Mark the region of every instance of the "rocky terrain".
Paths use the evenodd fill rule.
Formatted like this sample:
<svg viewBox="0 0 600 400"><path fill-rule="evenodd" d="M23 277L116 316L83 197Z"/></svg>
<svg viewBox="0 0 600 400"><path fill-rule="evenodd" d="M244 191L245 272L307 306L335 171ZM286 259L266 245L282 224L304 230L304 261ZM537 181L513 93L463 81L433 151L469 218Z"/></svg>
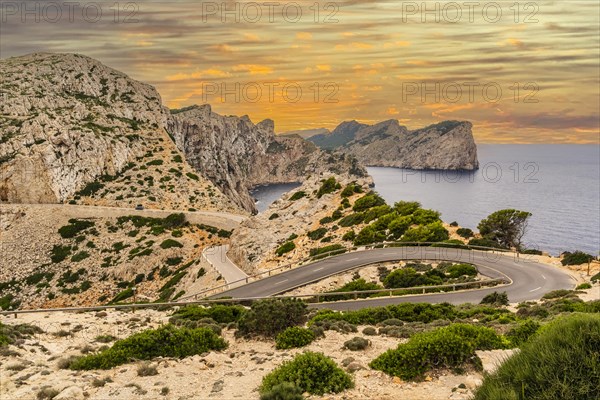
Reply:
<svg viewBox="0 0 600 400"><path fill-rule="evenodd" d="M113 216L110 211L92 218L80 218L71 206L4 205L2 209L0 232L2 255L0 259L0 308L5 310L19 308L43 308L105 304L111 301L133 301L132 287L136 287L136 301L168 300L182 295L186 291L198 291L218 284L219 275L200 255L204 248L225 242L231 232L196 224L189 224L183 219L167 217L154 219L140 216Z"/></svg>
<svg viewBox="0 0 600 400"><path fill-rule="evenodd" d="M231 249L228 254L233 261L248 274L252 274L290 264L296 265L300 261L309 258L312 252L325 248L335 249L330 246L352 247L354 238L366 227L376 222L377 217L366 220L361 219L344 224L344 219L348 220L358 213L353 212L353 206L357 200L369 193L373 181L370 177L358 179L354 176L324 175L313 176L301 186L285 194L265 211L246 220L234 232L231 238ZM455 224L440 223L450 239L462 243L467 243L468 239L457 234L460 227ZM328 179L333 179L337 187L319 197L319 192ZM392 212L391 206L382 205L369 208L381 214ZM277 254L278 249L289 241L294 244L291 250L282 254ZM346 194L348 186L355 186L354 190ZM413 226L419 226L413 222Z"/></svg>
<svg viewBox="0 0 600 400"><path fill-rule="evenodd" d="M407 340L384 336L370 336L371 346L363 351L342 350L342 344L358 334L327 331L324 337L301 349L276 350L273 342L236 338L230 330L223 330L223 336L230 346L222 352L212 352L183 359L160 358L149 364L157 369L157 375L139 376L137 372L140 363L131 363L106 371L77 372L60 368L61 360L95 351L105 345L97 338L104 336L123 338L145 329L155 328L168 321L169 313L138 309L135 313L112 311L97 313L68 314L64 313L29 315L20 316L18 320L3 318L3 324L29 323L40 327L45 331L0 354L0 396L22 400L35 399L37 393L44 389L53 389L56 394L55 400L102 399L199 399L259 399L257 389L263 376L285 361L306 350L322 352L350 371L356 382L355 388L336 395L326 395L327 399L361 400L367 398L385 400L408 398L412 400L457 399L467 400L472 390L481 383L482 373L470 371L464 375L457 375L447 372L421 383L405 382L368 368L368 363L378 355ZM501 350L480 352L486 371L492 370L510 351ZM308 396L309 400L323 398L319 396Z"/></svg>
<svg viewBox="0 0 600 400"><path fill-rule="evenodd" d="M335 149L356 156L361 163L368 166L374 166L395 167L422 170L474 170L478 168L477 150L472 133L472 124L468 122L447 121L412 131L405 127L400 125L397 120L388 120L371 126L359 123L355 121L344 122L329 134L316 135L307 139L323 149Z"/></svg>
<svg viewBox="0 0 600 400"><path fill-rule="evenodd" d="M309 176L325 172L337 174L351 174L358 178L367 176L366 170L352 157L342 154L329 154L318 149L315 145L296 136L276 136L274 132L274 124L272 120L264 120L255 125L248 117L224 116L214 113L209 105L202 105L172 111L172 115L168 122L168 130L173 136L178 146L185 154L186 158L191 165L209 179L241 207L249 211L255 211L254 201L247 190L255 186L275 183L302 182Z"/></svg>
<svg viewBox="0 0 600 400"><path fill-rule="evenodd" d="M43 53L5 59L0 62L0 71L3 77L0 93L3 98L0 108L0 201L12 203L54 203L70 201L76 203L109 205L130 207L143 202L150 208L211 209L236 210L235 206L215 186L191 169L164 130L169 113L162 105L160 96L152 86L137 81L88 57L76 54L52 54Z"/></svg>

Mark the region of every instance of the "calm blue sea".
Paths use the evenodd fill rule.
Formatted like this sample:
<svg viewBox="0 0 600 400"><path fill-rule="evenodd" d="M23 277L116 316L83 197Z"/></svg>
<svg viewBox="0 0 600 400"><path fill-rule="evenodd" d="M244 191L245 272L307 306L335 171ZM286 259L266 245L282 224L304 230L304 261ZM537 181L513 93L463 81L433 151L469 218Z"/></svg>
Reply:
<svg viewBox="0 0 600 400"><path fill-rule="evenodd" d="M533 213L526 239L529 248L536 248L556 255L563 251L580 250L597 255L600 250L600 146L592 145L478 145L480 168L477 172L450 172L418 171L390 168L369 167L369 173L373 176L376 190L391 204L399 200L417 200L425 207L440 211L445 222L457 221L461 226L476 229L478 222L494 211L507 208L515 208ZM253 194L259 201L259 208L266 207L284 192L293 188L276 185L262 188Z"/></svg>

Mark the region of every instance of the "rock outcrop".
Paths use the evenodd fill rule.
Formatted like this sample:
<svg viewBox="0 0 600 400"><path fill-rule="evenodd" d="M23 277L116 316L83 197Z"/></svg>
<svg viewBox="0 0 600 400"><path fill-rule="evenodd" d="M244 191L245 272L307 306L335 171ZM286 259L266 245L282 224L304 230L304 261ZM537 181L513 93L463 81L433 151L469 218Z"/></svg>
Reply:
<svg viewBox="0 0 600 400"><path fill-rule="evenodd" d="M139 82L88 57L76 54L57 54L42 53L0 60L0 71L2 75L0 113L0 201L12 203L58 203L67 201L84 204L129 207L142 202L148 208L211 209L240 210L209 181L200 176L188 165L164 129L170 111L162 105L160 95L152 86Z"/></svg>
<svg viewBox="0 0 600 400"><path fill-rule="evenodd" d="M248 117L224 116L214 113L209 105L202 105L173 111L168 123L168 130L191 165L209 179L240 206L249 211L255 211L254 201L248 191L251 187L267 184L294 182L302 182L309 176L324 173L344 174L348 173L357 177L367 176L366 170L358 163L354 157L338 153L329 153L321 150L313 144L298 137L282 137L274 135L274 124L272 120L265 120L255 125Z"/></svg>
<svg viewBox="0 0 600 400"><path fill-rule="evenodd" d="M478 168L477 149L472 133L472 124L468 122L446 121L420 129L411 131L399 124L397 120L388 120L371 126L362 124L355 121L343 122L329 135L320 135L307 139L322 148L329 149L335 149L355 156L363 164L369 166L377 166L394 167L423 170L474 170Z"/></svg>

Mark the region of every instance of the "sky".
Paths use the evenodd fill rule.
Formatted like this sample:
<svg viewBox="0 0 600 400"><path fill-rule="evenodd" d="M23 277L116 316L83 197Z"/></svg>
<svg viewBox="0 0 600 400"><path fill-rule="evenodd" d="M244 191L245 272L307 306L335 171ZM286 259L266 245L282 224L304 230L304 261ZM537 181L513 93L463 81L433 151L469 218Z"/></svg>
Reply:
<svg viewBox="0 0 600 400"><path fill-rule="evenodd" d="M104 1L0 1L0 58L5 58L35 52L64 52L85 54L159 89L164 103L171 108L208 103L220 114L247 115L255 122L267 118L274 119L277 132L302 129L335 128L340 122L354 119L367 124L395 118L412 130L444 120L468 120L474 124L473 132L478 143L600 143L600 8L598 0L541 1L388 1L384 0L235 2L153 1L126 2Z"/></svg>

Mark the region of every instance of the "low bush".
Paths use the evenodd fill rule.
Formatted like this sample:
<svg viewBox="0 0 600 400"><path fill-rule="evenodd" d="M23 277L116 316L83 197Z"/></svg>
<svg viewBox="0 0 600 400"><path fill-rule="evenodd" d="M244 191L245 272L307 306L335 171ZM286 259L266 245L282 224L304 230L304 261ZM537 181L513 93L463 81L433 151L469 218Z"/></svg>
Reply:
<svg viewBox="0 0 600 400"><path fill-rule="evenodd" d="M302 347L307 345L311 343L315 338L315 334L312 330L304 328L298 327L289 327L282 332L277 335L276 340L276 349L286 349Z"/></svg>
<svg viewBox="0 0 600 400"><path fill-rule="evenodd" d="M321 320L315 322L311 324L310 328L316 327L321 329L325 331L331 330L342 333L352 333L357 332L357 326L349 323L345 321L327 320Z"/></svg>
<svg viewBox="0 0 600 400"><path fill-rule="evenodd" d="M306 193L303 191L297 191L290 197L290 201L296 201L306 196Z"/></svg>
<svg viewBox="0 0 600 400"><path fill-rule="evenodd" d="M339 226L344 227L349 227L357 225L363 222L365 216L364 213L352 213L345 217L344 217L338 222Z"/></svg>
<svg viewBox="0 0 600 400"><path fill-rule="evenodd" d="M288 241L279 247L275 252L277 256L281 256L295 249L296 247L294 242L290 241Z"/></svg>
<svg viewBox="0 0 600 400"><path fill-rule="evenodd" d="M526 319L517 325L512 328L507 332L506 336L514 346L520 346L527 341L538 331L541 326L538 322L530 319Z"/></svg>
<svg viewBox="0 0 600 400"><path fill-rule="evenodd" d="M591 400L600 398L600 362L598 356L600 345L600 315L579 314L561 318L547 325L533 338L522 346L520 352L503 362L496 372L485 377L483 383L475 392L474 400L514 399L531 399Z"/></svg>
<svg viewBox="0 0 600 400"><path fill-rule="evenodd" d="M282 299L264 299L253 303L250 310L245 313L239 321L239 334L247 336L256 335L266 337L274 337L281 332L290 327L302 325L306 322L307 316L307 305L300 300L294 299L284 298Z"/></svg>
<svg viewBox="0 0 600 400"><path fill-rule="evenodd" d="M335 192L336 190L341 189L341 185L338 183L334 177L330 177L324 181L323 182L321 186L317 192L317 198L321 198L323 195Z"/></svg>
<svg viewBox="0 0 600 400"><path fill-rule="evenodd" d="M587 263L592 261L594 258L593 256L580 251L577 251L573 253L567 252L563 253L563 258L560 263L564 266L571 265L578 265Z"/></svg>
<svg viewBox="0 0 600 400"><path fill-rule="evenodd" d="M178 241L171 239L165 239L160 245L160 247L163 249L176 248L182 248L183 246L183 244Z"/></svg>
<svg viewBox="0 0 600 400"><path fill-rule="evenodd" d="M478 360L474 350L482 349L501 348L505 347L503 340L492 329L462 324L456 324L429 332L414 334L407 343L399 345L397 349L388 350L370 363L371 368L380 370L390 375L399 377L406 380L417 378L429 370L435 368L451 368L455 369L463 367L467 362L478 366Z"/></svg>
<svg viewBox="0 0 600 400"><path fill-rule="evenodd" d="M592 288L592 285L589 283L582 283L576 287L576 290L584 290Z"/></svg>
<svg viewBox="0 0 600 400"><path fill-rule="evenodd" d="M115 342L112 347L99 353L79 358L70 363L70 369L77 370L109 369L129 362L133 359L138 360L150 360L156 357L173 357L180 358L203 353L213 350L222 350L227 347L227 343L210 329L202 328L195 329L179 328L169 324L156 329L144 331L133 335L125 339Z"/></svg>
<svg viewBox="0 0 600 400"><path fill-rule="evenodd" d="M320 248L310 249L309 253L311 257L320 258L324 258L325 256L329 256L341 254L347 252L344 246L340 244L336 244L332 245L325 246Z"/></svg>
<svg viewBox="0 0 600 400"><path fill-rule="evenodd" d="M591 277L590 281L593 282L600 281L600 272Z"/></svg>
<svg viewBox="0 0 600 400"><path fill-rule="evenodd" d="M293 383L303 391L316 395L323 395L327 393L339 393L354 386L352 379L349 375L336 365L334 361L320 353L307 352L297 355L294 359L285 362L263 378L262 384L259 389L261 394L269 392L276 386L286 382Z"/></svg>
<svg viewBox="0 0 600 400"><path fill-rule="evenodd" d="M355 230L351 230L347 232L342 236L342 240L347 241L351 241L352 243L356 237L356 233L353 231Z"/></svg>
<svg viewBox="0 0 600 400"><path fill-rule="evenodd" d="M368 336L372 336L377 335L377 329L373 327L365 327L362 331L363 334Z"/></svg>
<svg viewBox="0 0 600 400"><path fill-rule="evenodd" d="M352 209L356 212L359 212L367 210L373 207L385 205L385 200L376 193L372 192L360 198L355 202Z"/></svg>
<svg viewBox="0 0 600 400"><path fill-rule="evenodd" d="M180 324L181 321L199 321L208 318L218 323L227 323L238 322L245 313L247 309L242 306L234 305L214 305L210 307L204 307L192 305L190 306L185 306L174 312L169 322L176 324Z"/></svg>
<svg viewBox="0 0 600 400"><path fill-rule="evenodd" d="M466 239L470 238L474 236L474 232L471 229L467 228L458 228L456 232L458 235Z"/></svg>
<svg viewBox="0 0 600 400"><path fill-rule="evenodd" d="M365 291L383 289L382 286L375 283L370 282L366 282L365 279L360 278L352 281L348 283L337 289L328 293L340 293L356 291ZM348 296L335 297L334 300L347 299L353 298L355 295L346 295ZM369 297L371 294L361 294L357 297L364 298Z"/></svg>
<svg viewBox="0 0 600 400"><path fill-rule="evenodd" d="M283 382L280 384L276 385L270 390L261 394L260 400L304 400L303 391L299 387L292 383L288 382Z"/></svg>
<svg viewBox="0 0 600 400"><path fill-rule="evenodd" d="M508 296L506 292L499 293L495 291L492 293L487 295L481 300L480 304L490 304L500 306L509 304L509 301Z"/></svg>
<svg viewBox="0 0 600 400"><path fill-rule="evenodd" d="M458 278L462 276L476 276L478 272L474 266L470 264L460 263L462 264L455 264L451 265L446 269L446 273L448 274L450 278Z"/></svg>
<svg viewBox="0 0 600 400"><path fill-rule="evenodd" d="M153 366L148 363L142 363L138 365L137 370L137 375L141 377L152 376L158 375L158 371L156 367L157 366Z"/></svg>
<svg viewBox="0 0 600 400"><path fill-rule="evenodd" d="M92 221L74 219L70 219L69 224L59 228L58 232L62 238L73 238L83 231L94 226L96 224Z"/></svg>
<svg viewBox="0 0 600 400"><path fill-rule="evenodd" d="M363 350L370 346L371 342L368 340L364 338L360 337L355 337L347 341L345 341L343 347L346 349L353 351L358 351Z"/></svg>
<svg viewBox="0 0 600 400"><path fill-rule="evenodd" d="M325 228L318 228L318 229L311 231L308 232L307 235L311 240L318 240L323 238L326 234L328 230Z"/></svg>

